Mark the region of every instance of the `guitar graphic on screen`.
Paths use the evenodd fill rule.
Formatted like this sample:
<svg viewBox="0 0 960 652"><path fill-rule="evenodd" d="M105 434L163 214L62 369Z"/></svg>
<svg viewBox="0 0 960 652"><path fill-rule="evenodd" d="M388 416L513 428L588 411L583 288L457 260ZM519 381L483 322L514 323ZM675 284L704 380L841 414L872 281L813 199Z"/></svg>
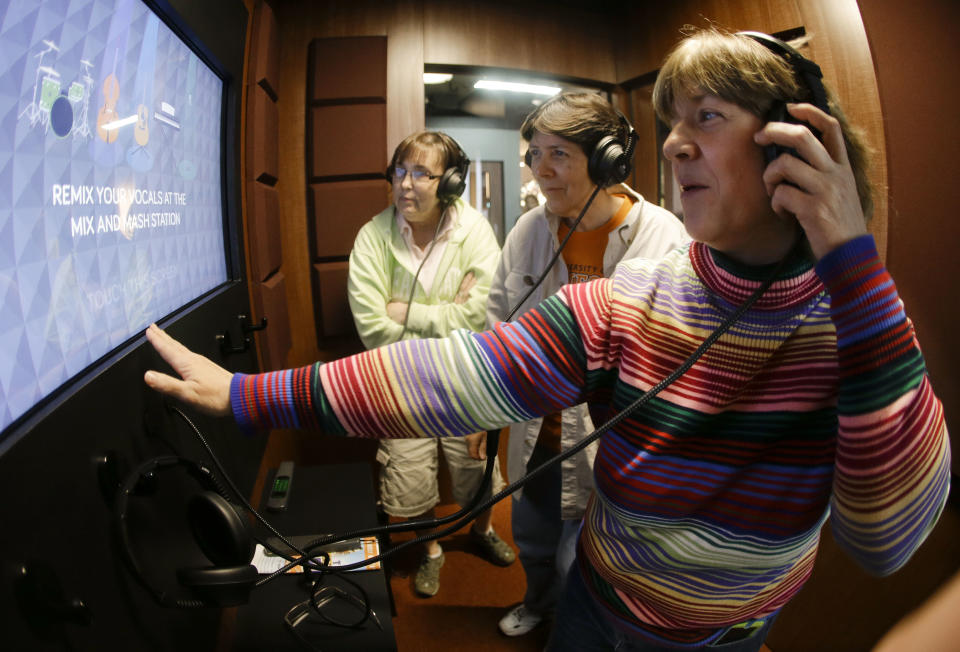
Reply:
<svg viewBox="0 0 960 652"><path fill-rule="evenodd" d="M142 103L138 106L137 113L137 120L134 132L134 138L140 147L145 147L149 141L148 114L148 108Z"/></svg>
<svg viewBox="0 0 960 652"><path fill-rule="evenodd" d="M109 124L120 118L115 108L121 91L115 74L117 53L115 57L113 71L105 78L102 90L104 97L104 102L99 110L97 120L97 134L102 141L108 143L115 143L118 135L116 127Z"/></svg>

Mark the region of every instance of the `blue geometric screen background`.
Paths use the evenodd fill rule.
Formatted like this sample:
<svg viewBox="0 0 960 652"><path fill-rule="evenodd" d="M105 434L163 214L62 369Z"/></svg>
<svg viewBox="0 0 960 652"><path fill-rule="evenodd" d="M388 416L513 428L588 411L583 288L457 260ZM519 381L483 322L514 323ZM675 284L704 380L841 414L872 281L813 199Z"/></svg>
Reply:
<svg viewBox="0 0 960 652"><path fill-rule="evenodd" d="M0 379L0 431L73 376L154 322L227 280L222 221L221 164L221 124L222 80L139 0L12 0L0 3Z"/></svg>

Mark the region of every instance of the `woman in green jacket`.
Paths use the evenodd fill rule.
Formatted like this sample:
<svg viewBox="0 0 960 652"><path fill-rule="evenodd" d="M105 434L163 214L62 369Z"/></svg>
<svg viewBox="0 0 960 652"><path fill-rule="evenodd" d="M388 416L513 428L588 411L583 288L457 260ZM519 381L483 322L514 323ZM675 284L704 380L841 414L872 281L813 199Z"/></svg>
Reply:
<svg viewBox="0 0 960 652"><path fill-rule="evenodd" d="M455 329L483 330L490 282L501 252L488 220L461 199L470 162L458 144L444 133L427 131L413 134L398 145L386 174L392 186L393 205L377 215L360 229L350 256L348 289L350 304L357 330L366 348L371 349L403 339L447 336ZM454 497L461 506L466 505L479 488L485 465L485 433L477 433L466 438L381 440L377 458L381 462L380 495L383 508L391 516L403 518L432 518L438 499L438 446L443 446L451 478ZM476 518L470 535L486 558L499 565L512 564L516 553L494 532L490 509ZM414 583L416 593L429 598L439 590L439 572L445 558L437 540L428 541ZM498 467L494 464L494 485L502 485Z"/></svg>

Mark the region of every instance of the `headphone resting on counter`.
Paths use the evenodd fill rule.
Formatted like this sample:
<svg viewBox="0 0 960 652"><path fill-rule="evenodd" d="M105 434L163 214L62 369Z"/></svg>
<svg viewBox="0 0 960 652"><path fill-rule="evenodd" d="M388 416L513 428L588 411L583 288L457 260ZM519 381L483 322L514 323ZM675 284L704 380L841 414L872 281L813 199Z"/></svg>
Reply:
<svg viewBox="0 0 960 652"><path fill-rule="evenodd" d="M184 608L209 606L226 607L245 604L259 576L257 569L251 563L254 551L253 537L248 523L238 511L240 507L228 502L211 471L202 464L174 455L155 457L141 465L128 476L118 492L115 507L115 524L121 550L135 578L162 606ZM158 471L182 466L190 476L199 483L202 489L189 500L186 516L195 541L212 565L208 567L178 569L176 574L180 585L190 590L196 597L190 598L170 596L152 584L143 571L130 540L127 525L128 499L141 479Z"/></svg>

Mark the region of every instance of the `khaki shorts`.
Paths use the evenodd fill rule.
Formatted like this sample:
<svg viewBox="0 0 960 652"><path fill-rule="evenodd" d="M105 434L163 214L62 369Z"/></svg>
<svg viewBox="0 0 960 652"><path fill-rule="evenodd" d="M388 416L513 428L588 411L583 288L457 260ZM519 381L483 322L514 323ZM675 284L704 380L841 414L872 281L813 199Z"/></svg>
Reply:
<svg viewBox="0 0 960 652"><path fill-rule="evenodd" d="M384 511L391 516L406 518L419 516L439 503L438 475L438 445L443 447L451 479L453 497L461 507L468 504L480 486L487 461L470 458L466 441L460 437L381 440L377 456L382 466L380 476L380 497ZM494 465L491 487L485 493L484 500L503 488L504 484L499 468L499 460Z"/></svg>

